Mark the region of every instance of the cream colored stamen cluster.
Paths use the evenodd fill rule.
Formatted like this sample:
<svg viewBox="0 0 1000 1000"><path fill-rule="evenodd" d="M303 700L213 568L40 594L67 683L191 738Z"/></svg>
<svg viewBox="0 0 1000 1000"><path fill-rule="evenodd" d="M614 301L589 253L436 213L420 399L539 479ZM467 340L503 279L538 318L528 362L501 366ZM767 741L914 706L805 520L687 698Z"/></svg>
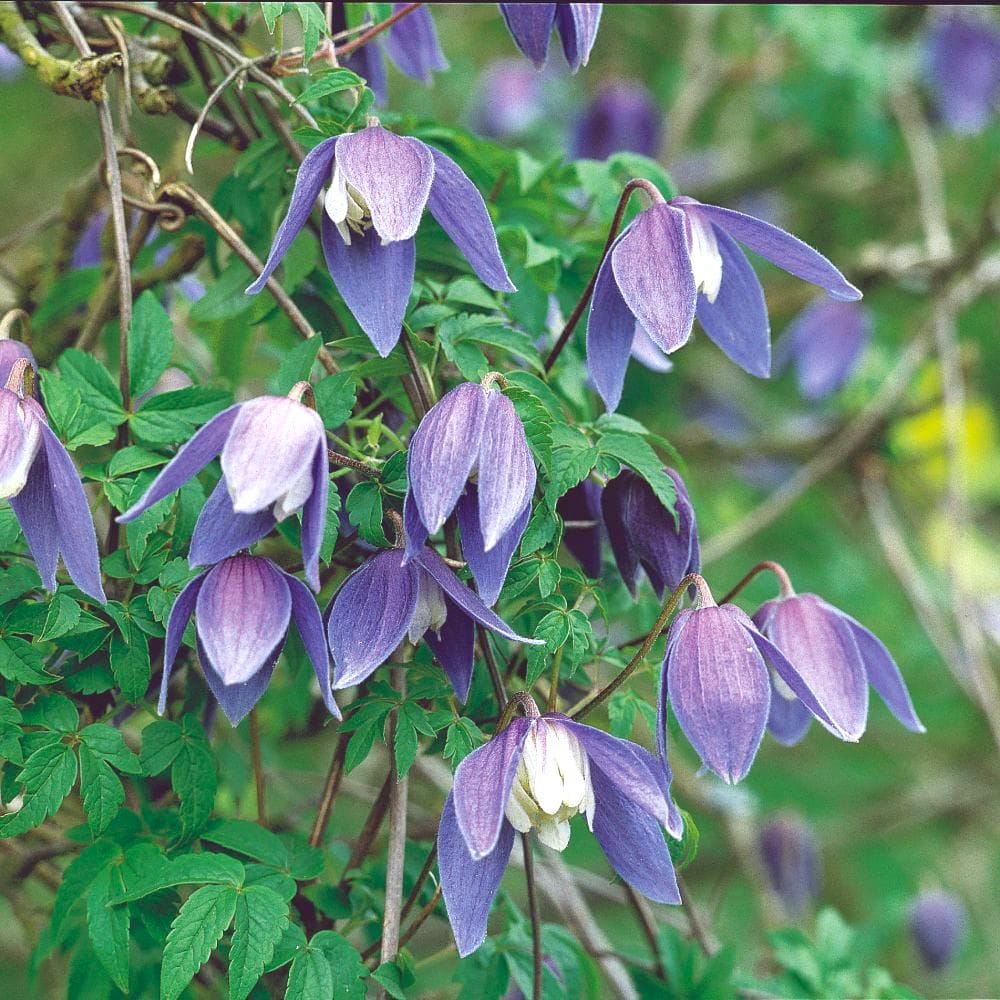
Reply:
<svg viewBox="0 0 1000 1000"><path fill-rule="evenodd" d="M689 249L689 255L696 288L704 293L709 302L715 303L721 284L723 264L715 233L711 224L694 213L686 213L690 225L691 243Z"/></svg>
<svg viewBox="0 0 1000 1000"><path fill-rule="evenodd" d="M570 837L570 820L577 814L584 813L591 828L594 814L594 799L587 756L576 737L564 726L541 719L535 721L525 741L513 787L505 808L506 818L516 830L523 833L535 828L540 842L561 852L567 845Z"/></svg>
<svg viewBox="0 0 1000 1000"><path fill-rule="evenodd" d="M373 226L369 206L361 193L347 182L339 167L335 164L332 180L324 200L325 211L336 226L346 245L351 245L351 232L363 235Z"/></svg>

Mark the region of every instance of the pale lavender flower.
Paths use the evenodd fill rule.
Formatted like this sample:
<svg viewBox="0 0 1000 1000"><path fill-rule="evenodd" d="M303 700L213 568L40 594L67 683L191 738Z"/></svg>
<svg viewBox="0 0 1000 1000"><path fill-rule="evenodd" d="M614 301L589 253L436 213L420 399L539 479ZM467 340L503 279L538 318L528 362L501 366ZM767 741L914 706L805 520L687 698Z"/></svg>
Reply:
<svg viewBox="0 0 1000 1000"><path fill-rule="evenodd" d="M690 337L695 315L707 334L731 359L751 374L766 378L770 372L770 327L762 288L739 242L788 272L825 289L834 298L851 302L862 296L825 257L787 232L746 214L680 196L645 208L614 242L598 273L587 330L587 356L590 375L608 410L614 410L620 401L626 369L637 326L641 326L661 351L668 354L682 347Z"/></svg>
<svg viewBox="0 0 1000 1000"><path fill-rule="evenodd" d="M0 43L0 83L7 83L12 82L20 77L24 70L24 64L20 57L10 49L7 45Z"/></svg>
<svg viewBox="0 0 1000 1000"><path fill-rule="evenodd" d="M558 32L566 60L572 72L587 64L596 36L604 4L562 3L501 3L499 6L509 31L518 48L541 70L547 61L549 42L553 27Z"/></svg>
<svg viewBox="0 0 1000 1000"><path fill-rule="evenodd" d="M793 916L801 914L818 896L821 877L821 861L817 842L813 829L803 820L793 815L782 815L771 820L760 830L759 843L762 862L772 888L787 913Z"/></svg>
<svg viewBox="0 0 1000 1000"><path fill-rule="evenodd" d="M507 140L518 137L542 117L544 96L542 77L521 61L513 60L502 60L492 64L484 73L479 84L476 102L472 117L475 129L484 136L501 140Z"/></svg>
<svg viewBox="0 0 1000 1000"><path fill-rule="evenodd" d="M507 727L461 762L443 810L438 833L439 863L443 895L460 957L470 954L482 944L492 903L509 860L515 833L534 830L542 843L561 852L569 843L571 818L582 813L613 868L624 881L655 902L680 904L680 896L663 828L678 839L683 833L683 821L669 794L670 777L663 764L643 748L556 713L539 714L533 703L524 699L528 717L513 719Z"/></svg>
<svg viewBox="0 0 1000 1000"><path fill-rule="evenodd" d="M925 965L932 971L940 971L951 963L965 938L967 927L967 915L965 907L959 898L953 894L942 890L929 890L921 893L911 907L909 915L909 932L919 954Z"/></svg>
<svg viewBox="0 0 1000 1000"><path fill-rule="evenodd" d="M662 115L650 91L638 81L614 80L603 85L592 100L574 127L571 149L573 157L603 160L617 152L628 151L654 158L658 153L662 137Z"/></svg>
<svg viewBox="0 0 1000 1000"><path fill-rule="evenodd" d="M164 666L158 710L161 716L165 710L170 677L188 620L194 613L199 661L208 685L232 725L237 726L264 694L284 644L290 622L294 622L318 681L321 695L328 710L339 720L341 714L334 700L330 682L330 663L320 613L314 597L303 583L267 559L250 555L239 555L225 559L189 582L177 597L168 619L164 653Z"/></svg>
<svg viewBox="0 0 1000 1000"><path fill-rule="evenodd" d="M248 295L260 292L305 224L322 189L327 186L321 228L321 240L328 269L344 301L381 356L387 356L398 341L415 273L415 235L425 208L429 210L484 283L496 291L515 291L500 256L493 225L480 192L456 163L446 155L414 138L394 135L372 119L366 129L324 140L306 156L298 171L289 207L274 239L263 273L247 290Z"/></svg>

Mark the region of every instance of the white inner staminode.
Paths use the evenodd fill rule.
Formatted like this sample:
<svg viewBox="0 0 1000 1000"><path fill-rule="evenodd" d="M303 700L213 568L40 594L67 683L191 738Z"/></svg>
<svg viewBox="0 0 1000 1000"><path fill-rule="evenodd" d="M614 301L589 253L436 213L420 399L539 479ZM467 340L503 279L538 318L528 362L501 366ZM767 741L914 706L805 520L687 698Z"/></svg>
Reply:
<svg viewBox="0 0 1000 1000"><path fill-rule="evenodd" d="M41 444L41 433L38 419L27 413L23 402L19 401L16 407L17 424L3 430L0 450L6 460L0 467L0 497L7 498L17 496L23 489L26 484L30 469Z"/></svg>
<svg viewBox="0 0 1000 1000"><path fill-rule="evenodd" d="M690 228L690 240L689 255L696 288L704 293L709 302L714 303L720 288L722 277L722 260L713 226L695 211L685 212Z"/></svg>
<svg viewBox="0 0 1000 1000"><path fill-rule="evenodd" d="M446 620L447 610L443 591L428 573L421 571L419 575L418 596L408 630L408 639L415 645L428 629L438 633Z"/></svg>
<svg viewBox="0 0 1000 1000"><path fill-rule="evenodd" d="M332 179L324 200L325 211L336 226L346 245L351 245L351 231L363 236L372 225L370 210L362 194L347 181L336 162Z"/></svg>
<svg viewBox="0 0 1000 1000"><path fill-rule="evenodd" d="M293 514L301 508L312 493L313 487L313 478L311 470L308 466L295 481L287 493L275 501L273 508L273 514L279 523Z"/></svg>
<svg viewBox="0 0 1000 1000"><path fill-rule="evenodd" d="M582 812L592 829L595 802L590 778L588 758L576 737L564 726L540 719L535 721L524 743L512 790L505 807L506 818L517 831L525 834L534 827L542 844L561 851L567 846L570 836L570 818Z"/></svg>
<svg viewBox="0 0 1000 1000"><path fill-rule="evenodd" d="M771 675L775 692L786 700L791 701L797 700L797 696L781 677L771 668Z"/></svg>

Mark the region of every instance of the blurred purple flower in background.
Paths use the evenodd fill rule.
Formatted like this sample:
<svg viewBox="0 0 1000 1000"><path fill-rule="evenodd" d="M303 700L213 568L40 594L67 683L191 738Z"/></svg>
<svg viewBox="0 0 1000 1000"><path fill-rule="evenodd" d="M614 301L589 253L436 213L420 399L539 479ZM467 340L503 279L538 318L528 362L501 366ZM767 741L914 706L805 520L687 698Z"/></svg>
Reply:
<svg viewBox="0 0 1000 1000"><path fill-rule="evenodd" d="M20 77L24 70L24 65L22 60L6 45L0 42L0 83L12 82Z"/></svg>
<svg viewBox="0 0 1000 1000"><path fill-rule="evenodd" d="M967 930L967 916L965 907L959 898L953 894L942 890L927 890L919 895L910 909L909 918L909 932L916 948L926 966L932 971L940 971L951 963L963 941Z"/></svg>
<svg viewBox="0 0 1000 1000"><path fill-rule="evenodd" d="M928 75L940 116L951 129L961 134L976 134L982 132L995 116L1000 95L1000 30L987 8L979 12L959 9L934 11L925 42Z"/></svg>
<svg viewBox="0 0 1000 1000"><path fill-rule="evenodd" d="M872 323L870 312L855 302L846 302L821 298L812 302L793 319L776 347L774 363L775 373L782 371L790 364L794 366L799 392L806 400L819 400L835 392L845 384L857 367L871 339Z"/></svg>
<svg viewBox="0 0 1000 1000"><path fill-rule="evenodd" d="M515 291L500 255L493 225L480 192L453 160L417 139L393 134L371 119L366 129L325 139L306 156L299 168L288 211L276 234L263 273L247 289L247 294L259 294L305 224L321 191L328 184L321 226L321 240L329 273L348 307L381 356L388 356L398 340L415 273L415 234L426 207L453 241L481 280L495 291Z"/></svg>
<svg viewBox="0 0 1000 1000"><path fill-rule="evenodd" d="M553 28L558 32L566 60L572 72L587 64L597 33L604 4L565 3L500 3L499 7L512 37L519 49L541 70L547 61L550 38Z"/></svg>
<svg viewBox="0 0 1000 1000"><path fill-rule="evenodd" d="M606 159L616 152L629 151L653 158L658 154L662 138L662 115L650 91L641 82L630 80L613 80L603 84L575 125L572 138L571 151L574 158Z"/></svg>
<svg viewBox="0 0 1000 1000"><path fill-rule="evenodd" d="M170 677L188 620L195 614L198 655L206 681L233 727L239 724L264 693L284 644L290 622L294 621L318 681L324 704L337 719L341 717L331 690L329 657L324 636L322 619L314 597L303 583L265 558L240 554L226 559L190 581L177 597L168 620L164 651L164 666L158 710L161 716L165 710Z"/></svg>
<svg viewBox="0 0 1000 1000"><path fill-rule="evenodd" d="M780 815L767 822L760 831L759 844L762 862L772 888L788 915L799 916L818 898L821 877L821 861L818 844L812 828L801 818L791 815Z"/></svg>
<svg viewBox="0 0 1000 1000"><path fill-rule="evenodd" d="M481 76L472 117L473 128L488 138L507 140L520 136L543 116L544 77L519 60L500 60L491 64Z"/></svg>

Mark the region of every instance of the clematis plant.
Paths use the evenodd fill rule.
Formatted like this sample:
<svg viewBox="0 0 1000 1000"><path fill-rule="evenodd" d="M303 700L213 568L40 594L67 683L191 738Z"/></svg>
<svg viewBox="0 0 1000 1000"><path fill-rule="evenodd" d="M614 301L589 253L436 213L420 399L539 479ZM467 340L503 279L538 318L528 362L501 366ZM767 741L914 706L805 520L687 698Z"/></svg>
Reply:
<svg viewBox="0 0 1000 1000"><path fill-rule="evenodd" d="M572 137L572 152L574 157L604 160L616 152L629 151L652 157L657 156L662 138L662 114L648 88L635 80L612 80L601 87L574 126Z"/></svg>
<svg viewBox="0 0 1000 1000"><path fill-rule="evenodd" d="M559 35L566 60L573 74L588 62L600 22L603 4L563 3L503 3L499 6L509 31L518 48L541 70L547 60L550 37L554 27Z"/></svg>
<svg viewBox="0 0 1000 1000"><path fill-rule="evenodd" d="M711 340L740 367L758 377L768 377L771 365L770 327L762 288L739 243L788 272L819 286L835 299L846 301L861 299L861 294L825 256L784 230L741 212L705 204L681 195L666 202L650 183L640 183L652 201L614 241L598 272L587 329L587 360L591 377L609 412L616 409L622 395L625 373L637 328L641 328L663 353L669 354L683 346L691 335L695 315Z"/></svg>
<svg viewBox="0 0 1000 1000"><path fill-rule="evenodd" d="M161 716L166 708L170 678L188 620L195 616L198 655L207 684L232 725L237 726L263 695L283 647L290 622L294 622L317 678L321 696L329 712L339 720L341 714L331 691L329 657L324 636L322 619L314 597L303 583L265 558L249 555L228 557L189 582L179 594L168 618L164 652L164 666L158 709Z"/></svg>
<svg viewBox="0 0 1000 1000"><path fill-rule="evenodd" d="M359 132L332 137L320 143L305 157L298 171L287 214L280 225L261 276L247 288L248 295L260 292L309 218L313 206L322 189L326 188L320 238L330 275L349 309L380 355L388 356L398 340L415 273L415 235L425 208L429 210L485 285L497 291L515 291L500 255L494 228L481 194L459 166L445 154L415 138L395 135L370 117L367 127Z"/></svg>
<svg viewBox="0 0 1000 1000"><path fill-rule="evenodd" d="M613 868L626 883L657 903L681 903L670 854L661 827L677 839L683 834L683 821L670 796L670 776L660 761L641 747L554 712L541 715L531 698L521 693L513 702L526 716L502 721L494 738L467 756L459 765L440 820L438 835L439 863L444 900L460 956L474 952L484 941L490 908L507 865L515 834L535 831L541 843L560 851L569 844L571 818L582 813Z"/></svg>
<svg viewBox="0 0 1000 1000"><path fill-rule="evenodd" d="M126 524L179 488L220 454L223 476L201 511L192 539L189 560L192 566L213 564L257 542L272 530L276 523L302 509L302 549L307 582L319 591L319 551L325 528L329 474L329 464L324 427L317 413L300 400L310 389L307 383L298 383L287 397L264 396L227 408L202 427L158 475L139 502L116 519Z"/></svg>

